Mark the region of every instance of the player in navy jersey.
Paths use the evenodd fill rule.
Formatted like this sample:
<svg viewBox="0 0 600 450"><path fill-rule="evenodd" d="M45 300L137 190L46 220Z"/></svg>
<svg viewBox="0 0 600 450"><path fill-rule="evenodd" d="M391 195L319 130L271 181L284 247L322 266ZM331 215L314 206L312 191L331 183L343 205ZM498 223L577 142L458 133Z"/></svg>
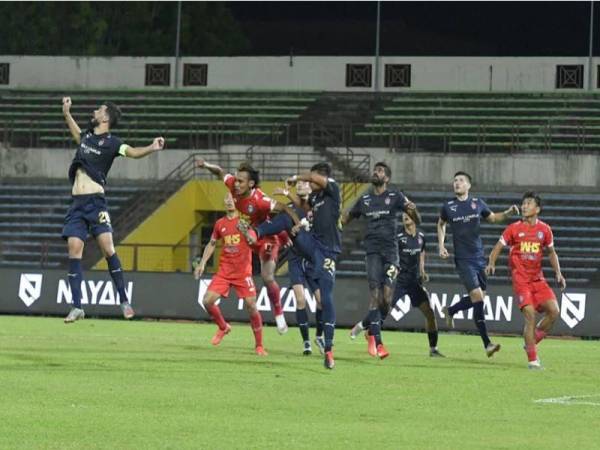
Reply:
<svg viewBox="0 0 600 450"><path fill-rule="evenodd" d="M163 137L158 137L148 146L135 148L123 143L119 138L111 133L111 129L117 125L122 113L115 103L105 102L93 112L89 129L82 132L70 113L72 102L70 97L64 97L62 101L63 114L71 135L79 147L69 169L69 179L72 185L72 203L66 215L62 236L68 242L69 264L68 278L72 296L72 307L64 322L69 323L84 318L85 314L81 306L81 284L83 276L81 262L85 242L89 232L94 237L108 264L108 270L118 291L121 308L125 318L130 319L135 315L127 297L121 264L114 248L111 223L104 192L107 175L115 158L121 156L133 158L141 158L164 148L164 141Z"/></svg>
<svg viewBox="0 0 600 450"><path fill-rule="evenodd" d="M288 269L290 282L296 301L296 319L303 342L303 355L312 355L312 347L310 342L309 333L308 312L306 306L305 288L309 290L315 297L317 303L316 316L316 333L315 342L320 352L324 354L325 345L323 335L323 328L322 311L320 303L320 293L315 277L311 262L305 259L293 245L289 248L288 257ZM305 227L309 229L312 213L308 205L308 198L311 192L309 182L298 181L295 193L288 184L285 189L276 188L272 194L286 196L292 202L289 206L293 208Z"/></svg>
<svg viewBox="0 0 600 450"><path fill-rule="evenodd" d="M318 285L321 297L325 346L324 366L329 369L333 369L335 365L333 354L333 343L335 324L335 310L333 300L333 291L335 280L336 263L337 257L341 251L341 224L340 215L341 199L339 186L331 176L331 167L328 163L324 162L313 165L311 171L288 178L288 183L292 185L299 181L309 181L312 192L309 197L308 206L312 212L312 226L310 232L305 230L301 223L294 224L289 214L280 214L276 216L269 222L264 222L255 229L258 238L265 236L277 234L284 230L289 231L294 246L305 259L311 262ZM255 238L248 233L248 227L241 224L240 230L250 242Z"/></svg>
<svg viewBox="0 0 600 450"><path fill-rule="evenodd" d="M387 188L391 178L391 168L384 162L379 162L375 164L371 180L374 189L361 197L348 212L344 213L342 223L347 225L352 219L364 216L367 220L367 229L364 241L366 252L366 268L370 294L369 298L368 327L368 352L373 356L378 356L383 359L389 355L382 342L380 325L383 317L387 316L391 305L395 279L398 273L397 228L397 214L402 211L407 212L415 222L420 223L420 217L415 205L406 198L401 191ZM364 329L362 320L354 326L351 332L351 338L354 339Z"/></svg>
<svg viewBox="0 0 600 450"><path fill-rule="evenodd" d="M437 349L438 335L438 329L434 313L430 305L429 295L423 284L430 280L425 268L426 240L423 232L417 228L415 223L407 213L402 213L402 219L404 227L397 235L399 260L399 271L393 296L393 303L397 302L405 296L409 296L412 306L420 309L426 320L425 326L428 338L431 357L444 357ZM370 322L368 316L362 320L361 328L366 328ZM387 313L381 319L382 324L386 317Z"/></svg>
<svg viewBox="0 0 600 450"><path fill-rule="evenodd" d="M454 176L453 186L455 198L445 202L442 206L437 226L439 255L442 259L446 259L450 256L444 244L446 232L446 225L450 224L453 237L455 267L468 293L456 304L448 307L444 307L443 312L449 327L454 328L453 316L456 312L474 307L474 320L484 345L487 356L491 357L494 353L500 350L500 344L493 344L488 337L484 316L484 300L487 283L487 278L485 272L486 263L480 233L481 217L492 223L504 222L509 217L519 213L518 207L514 205L502 213L493 213L482 199L470 196L471 176L465 172L459 171Z"/></svg>

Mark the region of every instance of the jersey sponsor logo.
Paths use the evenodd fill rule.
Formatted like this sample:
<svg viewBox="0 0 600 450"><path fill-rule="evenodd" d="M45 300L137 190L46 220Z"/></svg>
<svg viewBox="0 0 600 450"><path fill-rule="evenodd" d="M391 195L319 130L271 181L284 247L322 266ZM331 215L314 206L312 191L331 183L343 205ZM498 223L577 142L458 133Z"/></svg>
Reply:
<svg viewBox="0 0 600 450"><path fill-rule="evenodd" d="M106 305L108 306L119 305L121 302L120 296L117 291L112 282L101 280L97 281L91 280L85 280L81 282L81 303L91 305ZM61 278L58 284L57 294L56 298L57 304L65 303L72 304L72 295L69 283ZM133 282L127 282L125 290L130 303L133 303Z"/></svg>
<svg viewBox="0 0 600 450"><path fill-rule="evenodd" d="M453 222L461 222L468 223L472 220L470 219L475 219L479 217L479 215L477 214L470 214L472 215L462 216L458 216L454 218L453 217Z"/></svg>
<svg viewBox="0 0 600 450"><path fill-rule="evenodd" d="M81 148L85 154L93 153L97 155L101 155L101 151L85 144L83 143L80 144Z"/></svg>
<svg viewBox="0 0 600 450"><path fill-rule="evenodd" d="M520 245L520 252L523 253L539 253L540 251L540 246L541 244L537 242L521 242Z"/></svg>
<svg viewBox="0 0 600 450"><path fill-rule="evenodd" d="M230 246L235 245L239 245L241 239L239 234L234 234L232 235L228 235L223 237L223 242L224 240L225 245Z"/></svg>
<svg viewBox="0 0 600 450"><path fill-rule="evenodd" d="M364 199L363 202L366 207L369 207L370 206L370 202L371 202L370 198L368 199Z"/></svg>
<svg viewBox="0 0 600 450"><path fill-rule="evenodd" d="M19 289L18 294L19 297L27 307L30 307L34 302L40 298L43 278L42 274L23 273L20 277Z"/></svg>
<svg viewBox="0 0 600 450"><path fill-rule="evenodd" d="M573 328L583 320L585 316L586 300L586 293L563 293L561 297L561 305L560 312L561 318L569 328Z"/></svg>

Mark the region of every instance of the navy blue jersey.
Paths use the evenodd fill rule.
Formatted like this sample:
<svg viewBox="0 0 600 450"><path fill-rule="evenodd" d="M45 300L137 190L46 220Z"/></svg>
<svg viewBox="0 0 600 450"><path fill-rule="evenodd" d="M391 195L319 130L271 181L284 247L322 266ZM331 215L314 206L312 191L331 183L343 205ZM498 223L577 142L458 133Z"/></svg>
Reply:
<svg viewBox="0 0 600 450"><path fill-rule="evenodd" d="M357 218L361 216L366 217L368 221L365 239L365 245L367 254L372 253L383 253L396 250L397 218L397 213L406 210L407 198L399 191L391 190L387 190L381 194L369 193L362 196L354 205L349 213L350 217Z"/></svg>
<svg viewBox="0 0 600 450"><path fill-rule="evenodd" d="M312 232L329 250L337 254L341 252L341 231L340 214L341 202L340 189L334 179L328 178L328 182L326 187L320 191L311 193L309 197L309 205L311 206L313 214L312 221Z"/></svg>
<svg viewBox="0 0 600 450"><path fill-rule="evenodd" d="M106 178L109 171L115 158L124 154L124 148L122 153L120 148L124 145L118 137L109 133L99 134L95 134L90 129L81 133L79 146L69 169L69 179L72 185L74 183L76 171L80 167L97 183L103 186L106 184Z"/></svg>
<svg viewBox="0 0 600 450"><path fill-rule="evenodd" d="M415 235L413 236L409 234L404 230L397 235L398 242L399 264L400 271L399 274L399 278L404 279L409 279L413 280L418 278L420 273L419 269L420 257L421 253L425 251L426 247L426 241L424 233L417 229Z"/></svg>
<svg viewBox="0 0 600 450"><path fill-rule="evenodd" d="M478 198L469 197L464 201L460 201L455 198L444 203L440 212L440 218L444 221L448 223L452 231L453 236L454 254L455 260L468 259L478 259L484 256L482 243L480 235L480 227L481 217L486 218L491 214L491 210L483 200Z"/></svg>

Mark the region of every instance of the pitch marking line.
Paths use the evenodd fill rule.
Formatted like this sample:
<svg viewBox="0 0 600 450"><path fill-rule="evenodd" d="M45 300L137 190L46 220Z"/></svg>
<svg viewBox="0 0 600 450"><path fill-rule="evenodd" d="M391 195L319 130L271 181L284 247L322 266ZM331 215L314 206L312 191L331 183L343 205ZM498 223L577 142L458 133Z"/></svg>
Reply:
<svg viewBox="0 0 600 450"><path fill-rule="evenodd" d="M568 396L549 398L534 400L534 403L543 404L550 404L573 405L581 405L596 406L600 406L600 394L593 394L591 395Z"/></svg>

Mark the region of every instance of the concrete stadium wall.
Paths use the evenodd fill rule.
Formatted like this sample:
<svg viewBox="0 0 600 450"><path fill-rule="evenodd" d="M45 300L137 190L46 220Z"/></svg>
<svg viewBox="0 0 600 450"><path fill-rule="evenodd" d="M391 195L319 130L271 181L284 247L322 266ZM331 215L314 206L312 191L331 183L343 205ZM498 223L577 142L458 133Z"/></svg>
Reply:
<svg viewBox="0 0 600 450"><path fill-rule="evenodd" d="M486 190L493 188L503 189L507 188L544 187L561 190L585 190L592 191L600 189L600 154L584 154L574 155L539 153L478 155L474 154L397 153L384 148L352 148L357 153L369 153L371 157L371 167L378 161L383 160L391 164L393 172L393 182L405 186L438 186L449 185L453 175L458 170L464 170L472 174L477 187L486 186ZM0 178L36 178L67 179L67 170L75 151L63 149L8 149L0 145ZM169 149L140 160L121 158L116 160L109 176L109 185L111 179L148 180L162 179L194 151ZM305 151L309 156L313 149L305 147L272 147L273 158L268 160L269 165L290 164L277 159L277 155L285 154L286 150L296 152ZM220 154L245 152L248 147L231 145L222 147ZM218 154L216 150L210 151L202 150L202 154L208 159L216 160Z"/></svg>
<svg viewBox="0 0 600 450"><path fill-rule="evenodd" d="M381 57L380 62L379 87L386 92L418 90L475 91L556 91L556 66L560 64L567 65L584 65L583 86L587 86L587 57L408 57ZM371 88L346 88L346 64L371 64L373 77L375 73L373 56L340 57L282 57L181 57L177 86L182 86L183 64L208 64L207 86L184 89L279 90L353 91L366 92L374 90L374 82ZM10 79L7 88L88 89L143 89L145 81L145 64L170 64L171 87L175 85L175 59L167 57L118 57L18 56L0 55L0 63L10 63ZM411 88L384 88L385 64L411 64ZM593 70L592 86L596 89L597 70ZM600 63L600 58L593 58L594 67Z"/></svg>

